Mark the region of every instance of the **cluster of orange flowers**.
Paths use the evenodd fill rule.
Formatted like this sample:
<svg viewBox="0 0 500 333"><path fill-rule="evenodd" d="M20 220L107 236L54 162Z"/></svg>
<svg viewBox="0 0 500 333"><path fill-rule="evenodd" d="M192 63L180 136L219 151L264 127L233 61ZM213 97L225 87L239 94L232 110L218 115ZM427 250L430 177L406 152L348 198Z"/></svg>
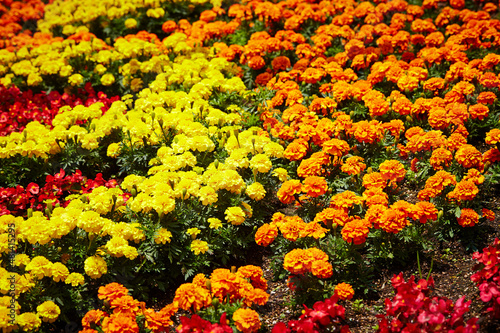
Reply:
<svg viewBox="0 0 500 333"><path fill-rule="evenodd" d="M97 328L106 333L135 333L139 332L139 326L137 320L137 316L144 316L145 320L145 327L153 332L168 332L173 322L170 318L177 311L176 307L170 304L158 311L152 309L146 308L145 303L134 299L132 296L128 295L128 289L122 285L117 283L111 283L105 286L101 286L98 291L98 297L105 303L105 311L101 310L91 310L83 317L82 322L83 329L79 333L95 333Z"/></svg>
<svg viewBox="0 0 500 333"><path fill-rule="evenodd" d="M23 45L24 45L23 40L28 39L32 39L32 32L28 30L23 31L23 24L31 20L37 20L43 17L45 3L40 0L14 1L8 0L0 1L0 11L1 15L0 20L0 48L5 48L9 50L14 50ZM36 36L40 37L43 36L39 34Z"/></svg>

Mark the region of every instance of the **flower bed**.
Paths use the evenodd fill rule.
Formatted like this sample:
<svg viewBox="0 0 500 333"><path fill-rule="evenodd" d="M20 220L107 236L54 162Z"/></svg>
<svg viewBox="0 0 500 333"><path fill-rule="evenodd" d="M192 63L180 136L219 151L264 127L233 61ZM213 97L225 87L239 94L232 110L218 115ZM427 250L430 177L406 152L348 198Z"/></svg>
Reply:
<svg viewBox="0 0 500 333"><path fill-rule="evenodd" d="M498 4L487 1L454 0L446 1L244 1L237 3L218 0L101 2L56 0L47 2L3 2L0 61L0 233L2 252L0 322L4 331L55 331L77 321L82 332L242 331L305 332L328 330L349 331L344 305L374 295L374 276L389 264L409 267L418 261L418 254L430 256L441 245L455 240L472 250L484 247L484 226L497 218L494 198L499 195L500 162L500 72ZM471 304L463 298L430 297L431 279L404 281L401 276L392 280L397 292L375 330L397 332L406 329L476 331L481 320L463 317ZM249 257L260 249L266 250L275 281L286 281L296 310L306 307L301 317L269 327L258 320L269 296L262 268L248 263ZM473 278L488 312L498 319L496 263L474 254L484 266Z"/></svg>

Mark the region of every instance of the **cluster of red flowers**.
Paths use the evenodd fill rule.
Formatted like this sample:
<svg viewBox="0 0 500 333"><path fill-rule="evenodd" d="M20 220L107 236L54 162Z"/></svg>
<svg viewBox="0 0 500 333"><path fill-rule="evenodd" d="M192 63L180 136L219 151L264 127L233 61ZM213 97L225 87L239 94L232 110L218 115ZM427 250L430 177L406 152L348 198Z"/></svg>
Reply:
<svg viewBox="0 0 500 333"><path fill-rule="evenodd" d="M465 301L465 295L455 302L445 297L430 295L434 286L434 282L431 276L428 280L422 279L416 283L414 275L406 282L403 277L402 272L398 276L395 275L391 280L393 286L396 290L396 294L391 300L385 299L385 314L379 315L379 327L377 331L381 333L398 332L477 332L478 328L477 322L478 318L473 317L464 323L464 315L468 312L471 301Z"/></svg>
<svg viewBox="0 0 500 333"><path fill-rule="evenodd" d="M101 92L96 93L89 82L84 89L79 89L77 94L74 95L65 93L61 94L55 90L47 94L43 93L34 94L32 90L22 91L14 85L7 89L0 84L0 136L5 136L13 132L22 132L27 124L33 121L37 121L42 124L50 126L54 117L58 114L60 107L67 106L73 107L77 105L82 105L89 106L97 102L101 102L104 104L102 108L103 113L107 111L113 102L119 100L119 96L115 96L110 98L105 94ZM78 120L77 125L83 122Z"/></svg>
<svg viewBox="0 0 500 333"><path fill-rule="evenodd" d="M102 174L98 173L94 179L89 179L83 176L79 169L71 175L66 176L65 171L61 169L59 173L47 176L45 185L42 187L35 183L31 183L25 188L19 185L15 187L7 188L0 188L0 216L10 214L17 216L24 215L28 208L38 211L43 211L49 202L54 206L59 205L65 207L69 201L63 199L70 194L79 194L90 193L94 189L100 186L104 186L110 188L118 187L117 181L113 179L107 181L102 178ZM124 199L128 199L128 194L126 194Z"/></svg>
<svg viewBox="0 0 500 333"><path fill-rule="evenodd" d="M336 332L346 333L350 332L349 326L343 323L345 316L345 308L341 305L337 304L339 297L336 295L333 296L323 301L319 301L314 304L312 308L305 307L301 316L296 320L289 321L288 325L282 322L275 324L272 330L272 333L291 333L289 332L316 333L323 332L329 329L331 329Z"/></svg>
<svg viewBox="0 0 500 333"><path fill-rule="evenodd" d="M472 257L478 262L474 268L476 272L471 276L471 280L479 287L481 300L487 305L486 312L496 319L500 318L500 241L497 237L491 246L484 248L482 252L475 252Z"/></svg>

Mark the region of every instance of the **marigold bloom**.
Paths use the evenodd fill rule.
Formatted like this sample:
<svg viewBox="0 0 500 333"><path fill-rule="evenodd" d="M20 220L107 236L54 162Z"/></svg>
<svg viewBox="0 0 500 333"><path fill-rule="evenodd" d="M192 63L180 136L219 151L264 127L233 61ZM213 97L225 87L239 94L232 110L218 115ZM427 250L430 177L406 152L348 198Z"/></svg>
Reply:
<svg viewBox="0 0 500 333"><path fill-rule="evenodd" d="M473 200L476 196L478 194L479 190L473 181L465 180L460 180L462 181L458 182L455 188L452 192L448 193L448 197L452 199L463 201L466 200Z"/></svg>
<svg viewBox="0 0 500 333"><path fill-rule="evenodd" d="M209 249L209 247L208 242L196 239L192 241L190 247L191 251L194 252L195 255L199 255L200 253L204 253L208 251Z"/></svg>
<svg viewBox="0 0 500 333"><path fill-rule="evenodd" d="M278 226L280 231L285 239L292 241L296 241L300 237L302 237L307 225L300 217L296 216L287 216L283 222Z"/></svg>
<svg viewBox="0 0 500 333"><path fill-rule="evenodd" d="M264 274L263 270L260 267L252 265L245 265L247 266L242 266L237 270L236 274L243 277L243 278L247 278L250 279L250 282L254 288L258 288L263 290L267 290L267 282L263 276Z"/></svg>
<svg viewBox="0 0 500 333"><path fill-rule="evenodd" d="M391 208L388 208L381 216L380 226L384 231L392 233L397 233L403 229L403 228L409 224L409 221L405 218L405 214L399 210Z"/></svg>
<svg viewBox="0 0 500 333"><path fill-rule="evenodd" d="M260 56L254 56L250 58L248 62L248 65L251 69L256 70L262 69L265 65L265 60Z"/></svg>
<svg viewBox="0 0 500 333"><path fill-rule="evenodd" d="M471 227L478 223L479 219L479 215L473 210L469 208L464 208L460 210L462 211L460 216L457 220L460 226L465 227Z"/></svg>
<svg viewBox="0 0 500 333"><path fill-rule="evenodd" d="M335 290L335 294L342 300L351 300L354 295L354 290L351 285L343 282L337 285L334 290Z"/></svg>
<svg viewBox="0 0 500 333"><path fill-rule="evenodd" d="M483 160L482 155L474 146L468 144L464 144L459 148L455 154L455 160L461 165L465 168L473 168L482 169L483 164Z"/></svg>
<svg viewBox="0 0 500 333"><path fill-rule="evenodd" d="M329 205L331 208L342 209L347 212L352 206L357 205L361 205L363 202L363 198L359 196L357 196L354 192L350 191L344 191L342 192L337 194L331 197L330 201L330 205Z"/></svg>
<svg viewBox="0 0 500 333"><path fill-rule="evenodd" d="M495 145L500 142L500 129L496 128L495 128L493 129L492 129L486 133L485 143L491 145Z"/></svg>
<svg viewBox="0 0 500 333"><path fill-rule="evenodd" d="M396 185L395 183L403 180L406 174L404 167L399 161L395 160L387 160L381 163L379 167L379 171L383 179L390 181L390 184Z"/></svg>
<svg viewBox="0 0 500 333"><path fill-rule="evenodd" d="M302 188L302 184L301 184L300 180L290 180L285 182L284 182L280 188L277 193L278 198L282 203L287 204L293 203L295 199L295 195L300 193Z"/></svg>
<svg viewBox="0 0 500 333"><path fill-rule="evenodd" d="M286 147L286 148L284 152L284 157L291 161L301 160L307 153L308 149L308 145L306 140L301 139L297 139L293 141Z"/></svg>
<svg viewBox="0 0 500 333"><path fill-rule="evenodd" d="M84 267L86 274L92 278L93 279L100 278L102 275L107 273L107 266L106 262L102 257L98 256L93 256L87 258L84 263Z"/></svg>
<svg viewBox="0 0 500 333"><path fill-rule="evenodd" d="M116 314L112 314L104 319L102 323L102 328L104 332L115 333L139 333L139 328L137 323L135 317L124 315L118 313Z"/></svg>
<svg viewBox="0 0 500 333"><path fill-rule="evenodd" d="M50 301L46 301L38 306L37 307L37 313L42 319L45 322L53 323L58 317L61 311L60 310L59 306L57 306L54 302Z"/></svg>
<svg viewBox="0 0 500 333"><path fill-rule="evenodd" d="M327 261L317 260L312 263L311 268L311 273L315 276L319 278L325 279L331 277L333 274L333 269L332 265L328 262Z"/></svg>
<svg viewBox="0 0 500 333"><path fill-rule="evenodd" d="M377 172L373 172L367 174L363 176L363 181L362 183L364 187L368 189L373 188L381 188L381 189L385 188L387 183L384 179L381 173Z"/></svg>
<svg viewBox="0 0 500 333"><path fill-rule="evenodd" d="M128 289L118 283L114 282L108 284L104 286L99 287L98 292L98 298L102 300L112 301L113 300L120 297L128 295Z"/></svg>
<svg viewBox="0 0 500 333"><path fill-rule="evenodd" d="M343 163L341 167L341 171L346 173L350 175L355 175L359 174L366 169L366 164L363 164L364 160L362 157L358 156L351 156L346 159Z"/></svg>
<svg viewBox="0 0 500 333"><path fill-rule="evenodd" d="M346 223L342 229L341 234L344 241L358 245L365 243L369 232L369 227L368 229L367 221L359 219L355 219Z"/></svg>
<svg viewBox="0 0 500 333"><path fill-rule="evenodd" d="M310 271L311 266L314 259L307 250L302 249L298 248L291 251L286 254L284 260L283 267L288 271L293 274L304 274Z"/></svg>
<svg viewBox="0 0 500 333"><path fill-rule="evenodd" d="M277 236L278 234L278 229L276 225L272 224L268 224L266 223L259 227L255 234L255 240L257 244L263 246L267 246L271 244Z"/></svg>
<svg viewBox="0 0 500 333"><path fill-rule="evenodd" d="M314 221L318 222L322 222L329 227L333 227L342 226L346 223L349 218L345 209L325 208L315 216Z"/></svg>
<svg viewBox="0 0 500 333"><path fill-rule="evenodd" d="M347 142L343 140L337 139L331 139L331 140L324 142L322 146L322 149L324 152L334 156L341 157L347 154L348 153L350 148Z"/></svg>
<svg viewBox="0 0 500 333"><path fill-rule="evenodd" d="M242 224L245 220L246 216L245 213L241 207L228 207L225 211L225 217L227 221L234 225L238 225Z"/></svg>
<svg viewBox="0 0 500 333"><path fill-rule="evenodd" d="M414 206L414 208L412 214L412 218L416 220L419 220L420 223L425 223L429 220L436 220L438 216L438 211L434 204L426 201L418 201Z"/></svg>
<svg viewBox="0 0 500 333"><path fill-rule="evenodd" d="M490 221L494 221L495 219L495 213L489 209L483 208L482 211L482 216Z"/></svg>
<svg viewBox="0 0 500 333"><path fill-rule="evenodd" d="M40 326L42 322L38 315L30 312L26 312L19 315L16 315L16 323L24 330L22 331L32 332L37 331Z"/></svg>
<svg viewBox="0 0 500 333"><path fill-rule="evenodd" d="M326 181L324 177L312 176L306 178L303 182L302 191L303 192L307 193L308 196L313 197L317 197L321 195L325 194L328 189L328 186Z"/></svg>
<svg viewBox="0 0 500 333"><path fill-rule="evenodd" d="M435 170L442 170L444 166L445 167L449 166L453 159L453 154L448 150L444 148L438 148L433 151L429 161L432 166Z"/></svg>
<svg viewBox="0 0 500 333"><path fill-rule="evenodd" d="M198 311L202 308L209 306L211 303L211 299L209 291L202 287L196 285L192 283L184 283L176 290L174 299L173 301L176 306L184 310L188 310L194 313Z"/></svg>
<svg viewBox="0 0 500 333"><path fill-rule="evenodd" d="M94 325L100 325L103 318L109 315L105 312L97 309L98 310L92 310L88 311L82 319L82 324L83 328L90 328Z"/></svg>
<svg viewBox="0 0 500 333"><path fill-rule="evenodd" d="M249 333L258 331L261 327L261 323L257 312L251 309L245 308L240 308L234 312L232 317L238 330L244 333Z"/></svg>

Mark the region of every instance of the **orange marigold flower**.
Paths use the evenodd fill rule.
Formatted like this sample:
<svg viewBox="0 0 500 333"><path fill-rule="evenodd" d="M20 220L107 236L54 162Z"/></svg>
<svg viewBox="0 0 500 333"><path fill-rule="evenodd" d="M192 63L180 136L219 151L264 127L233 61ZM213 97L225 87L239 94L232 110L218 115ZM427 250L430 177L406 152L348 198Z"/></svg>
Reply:
<svg viewBox="0 0 500 333"><path fill-rule="evenodd" d="M238 291L240 287L241 282L245 281L239 276L232 272L228 269L220 268L213 271L210 276L211 286L211 290L213 297L217 297L221 302L227 295L238 295Z"/></svg>
<svg viewBox="0 0 500 333"><path fill-rule="evenodd" d="M365 243L367 237L369 232L368 221L359 219L355 219L346 223L342 229L341 233L343 238L346 242L351 243L358 245Z"/></svg>
<svg viewBox="0 0 500 333"><path fill-rule="evenodd" d="M324 152L334 156L341 157L347 154L348 153L350 148L347 142L343 140L337 139L332 139L323 143L322 149Z"/></svg>
<svg viewBox="0 0 500 333"><path fill-rule="evenodd" d="M328 230L319 225L317 222L313 221L313 222L306 223L304 231L303 230L304 237L312 237L316 239L319 239L325 237Z"/></svg>
<svg viewBox="0 0 500 333"><path fill-rule="evenodd" d="M448 150L444 148L437 148L437 149L433 151L431 156L430 159L430 163L434 169L435 170L442 170L444 166L445 167L449 166L453 159L453 154Z"/></svg>
<svg viewBox="0 0 500 333"><path fill-rule="evenodd" d="M330 202L330 208L342 209L347 212L352 206L357 205L361 205L364 201L363 197L357 196L354 192L350 191L345 191L331 197Z"/></svg>
<svg viewBox="0 0 500 333"><path fill-rule="evenodd" d="M261 323L257 312L251 309L245 308L240 308L234 312L232 318L235 323L237 329L244 333L249 333L258 331L261 327Z"/></svg>
<svg viewBox="0 0 500 333"><path fill-rule="evenodd" d="M141 307L141 302L135 300L132 296L126 295L121 297L114 299L110 302L110 307L113 311L114 314L120 314L126 316L135 316L141 313L142 308Z"/></svg>
<svg viewBox="0 0 500 333"><path fill-rule="evenodd" d="M279 56L274 59L273 59L271 63L272 67L276 72L283 71L284 71L291 67L291 63L288 57L284 56Z"/></svg>
<svg viewBox="0 0 500 333"><path fill-rule="evenodd" d="M449 124L448 114L447 113L445 109L441 107L433 107L429 112L428 120L429 124L430 125L435 129L442 129L446 128Z"/></svg>
<svg viewBox="0 0 500 333"><path fill-rule="evenodd" d="M372 204L374 205L369 205L369 207L367 211L366 210L365 218L374 228L379 229L380 227L380 223L382 214L388 209L386 205L380 204Z"/></svg>
<svg viewBox="0 0 500 333"><path fill-rule="evenodd" d="M470 106L468 110L472 119L477 119L482 120L488 116L489 112L489 108L485 105L478 103L478 104Z"/></svg>
<svg viewBox="0 0 500 333"><path fill-rule="evenodd" d="M287 204L293 203L295 199L295 195L300 193L302 188L302 184L301 184L300 180L289 180L285 182L281 185L281 186L277 193L278 198L282 203Z"/></svg>
<svg viewBox="0 0 500 333"><path fill-rule="evenodd" d="M302 191L303 192L307 193L308 196L313 197L317 197L321 195L325 194L328 189L328 185L324 177L312 176L306 178L303 182Z"/></svg>
<svg viewBox="0 0 500 333"><path fill-rule="evenodd" d="M266 223L259 227L255 235L255 240L257 244L263 246L267 246L271 244L277 236L278 232L278 228L273 224L268 224Z"/></svg>
<svg viewBox="0 0 500 333"><path fill-rule="evenodd" d="M193 283L184 283L176 290L175 295L173 302L180 309L192 311L193 314L198 311L202 308L209 306L211 303L211 299L209 291Z"/></svg>
<svg viewBox="0 0 500 333"><path fill-rule="evenodd" d="M445 84L445 80L441 78L436 77L426 80L423 84L424 91L425 90L435 92L436 92L443 89Z"/></svg>
<svg viewBox="0 0 500 333"><path fill-rule="evenodd" d="M288 271L293 274L304 274L310 271L311 266L314 259L308 251L303 249L298 248L293 250L289 252L285 255L284 260L283 267Z"/></svg>
<svg viewBox="0 0 500 333"><path fill-rule="evenodd" d="M145 309L144 311L146 328L150 329L153 332L168 332L170 326L173 325L173 321L169 318L171 317L162 312L161 311L157 312L152 309Z"/></svg>
<svg viewBox="0 0 500 333"><path fill-rule="evenodd" d="M344 209L326 208L320 212L315 215L314 221L318 222L322 222L330 228L332 227L335 228L338 226L344 226L346 222L347 222L349 218L347 213Z"/></svg>
<svg viewBox="0 0 500 333"><path fill-rule="evenodd" d="M267 281L264 279L263 274L264 274L262 268L252 265L245 265L247 266L242 266L237 270L236 274L244 278L246 278L250 279L250 282L254 288L258 288L263 290L267 290Z"/></svg>
<svg viewBox="0 0 500 333"><path fill-rule="evenodd" d="M354 295L354 290L351 285L343 282L337 285L334 290L336 295L342 300L351 300Z"/></svg>
<svg viewBox="0 0 500 333"><path fill-rule="evenodd" d="M330 262L317 260L312 263L311 268L311 273L315 276L323 279L330 278L333 274L333 268L331 264L329 263Z"/></svg>
<svg viewBox="0 0 500 333"><path fill-rule="evenodd" d="M477 100L478 103L485 104L493 104L497 98L496 94L490 91L485 91L487 92L482 92L478 95Z"/></svg>
<svg viewBox="0 0 500 333"><path fill-rule="evenodd" d="M479 219L479 215L473 210L469 208L464 208L460 210L462 211L460 216L457 220L460 226L465 227L471 227L478 223Z"/></svg>
<svg viewBox="0 0 500 333"><path fill-rule="evenodd" d="M107 313L100 310L89 310L82 319L82 324L83 328L90 328L95 325L96 326L100 326L101 322L104 318L108 316L108 314Z"/></svg>
<svg viewBox="0 0 500 333"><path fill-rule="evenodd" d="M494 221L495 219L495 213L492 211L488 209L484 208L482 208L482 217L483 217L491 221Z"/></svg>
<svg viewBox="0 0 500 333"><path fill-rule="evenodd" d="M393 233L397 233L403 229L403 228L409 224L409 223L405 217L405 214L401 211L397 209L389 208L382 214L380 224L381 229L387 232Z"/></svg>
<svg viewBox="0 0 500 333"><path fill-rule="evenodd" d="M104 332L115 333L139 333L139 328L135 316L127 316L120 314L111 314L111 317L106 317L102 324L102 328Z"/></svg>
<svg viewBox="0 0 500 333"><path fill-rule="evenodd" d="M372 120L371 122L365 121L361 121L353 124L353 130L354 130L353 134L357 141L364 143L373 143L377 141L380 137L382 133L382 129L379 122Z"/></svg>
<svg viewBox="0 0 500 333"><path fill-rule="evenodd" d="M162 31L166 33L170 33L176 30L177 28L177 24L175 21L169 20L167 21L165 21L162 26Z"/></svg>
<svg viewBox="0 0 500 333"><path fill-rule="evenodd" d="M448 192L448 197L452 199L463 201L464 200L471 200L475 198L479 191L479 190L476 185L472 181L466 180L461 180L456 186L454 190L449 193Z"/></svg>
<svg viewBox="0 0 500 333"><path fill-rule="evenodd" d="M324 160L319 158L314 158L312 155L311 158L302 160L298 168L297 169L297 175L302 178L304 178L310 176L318 176L322 173L324 162ZM318 152L324 154L328 157L328 155L322 152ZM321 157L323 156L316 155L316 157ZM319 153L314 153L317 154Z"/></svg>
<svg viewBox="0 0 500 333"><path fill-rule="evenodd" d="M414 205L412 215L413 220L417 220L421 223L425 223L429 220L436 220L438 215L438 211L434 204L426 201L419 201Z"/></svg>
<svg viewBox="0 0 500 333"><path fill-rule="evenodd" d="M496 128L492 129L486 133L485 143L491 145L495 145L500 142L500 129Z"/></svg>
<svg viewBox="0 0 500 333"><path fill-rule="evenodd" d="M391 184L396 185L395 183L403 180L406 174L404 167L399 161L395 160L387 160L381 163L379 167L379 171L381 175L384 180L389 180Z"/></svg>
<svg viewBox="0 0 500 333"><path fill-rule="evenodd" d="M465 168L473 168L482 169L483 165L483 161L482 154L473 146L469 144L464 144L459 148L455 154L455 159L459 164Z"/></svg>
<svg viewBox="0 0 500 333"><path fill-rule="evenodd" d="M98 292L98 298L102 300L105 300L110 301L120 297L128 295L128 289L118 283L114 282L108 284L104 286L99 287Z"/></svg>
<svg viewBox="0 0 500 333"><path fill-rule="evenodd" d="M262 69L265 65L265 60L260 56L254 56L250 58L248 62L248 65L251 69L256 70Z"/></svg>
<svg viewBox="0 0 500 333"><path fill-rule="evenodd" d="M381 188L381 189L385 188L387 183L385 179L383 177L381 173L377 172L373 172L364 175L362 184L365 188L369 189L374 188Z"/></svg>
<svg viewBox="0 0 500 333"><path fill-rule="evenodd" d="M350 175L355 175L359 174L366 169L366 164L363 164L364 160L362 157L358 156L351 156L346 159L343 163L341 167L341 171L346 173Z"/></svg>
<svg viewBox="0 0 500 333"><path fill-rule="evenodd" d="M479 185L483 183L485 179L481 172L476 169L472 168L473 169L469 169L467 173L462 180L469 180L473 182L474 184Z"/></svg>
<svg viewBox="0 0 500 333"><path fill-rule="evenodd" d="M285 239L292 241L296 241L299 237L303 237L302 235L306 228L306 224L300 217L296 216L287 216L284 222L279 225L279 229Z"/></svg>
<svg viewBox="0 0 500 333"><path fill-rule="evenodd" d="M301 160L307 153L308 149L308 144L306 140L302 139L296 139L289 144L284 151L284 157L291 161Z"/></svg>

